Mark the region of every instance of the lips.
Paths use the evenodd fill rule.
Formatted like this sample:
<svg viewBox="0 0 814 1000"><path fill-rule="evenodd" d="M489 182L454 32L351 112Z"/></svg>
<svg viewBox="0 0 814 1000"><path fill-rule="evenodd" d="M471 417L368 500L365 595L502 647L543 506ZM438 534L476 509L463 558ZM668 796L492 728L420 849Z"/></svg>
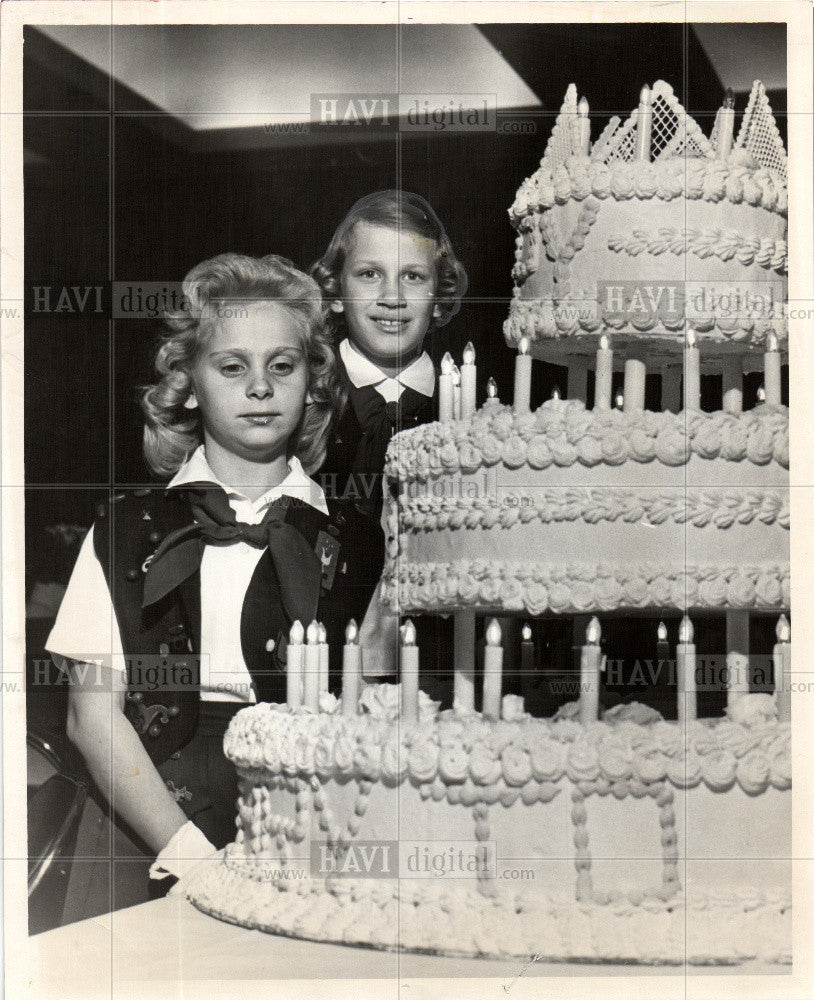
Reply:
<svg viewBox="0 0 814 1000"><path fill-rule="evenodd" d="M378 327L386 332L397 332L404 328L410 320L406 318L401 318L397 319L381 317L371 317L371 319Z"/></svg>
<svg viewBox="0 0 814 1000"><path fill-rule="evenodd" d="M240 418L254 424L262 425L266 425L274 418L279 416L279 413L267 412L261 413L249 413L240 415Z"/></svg>

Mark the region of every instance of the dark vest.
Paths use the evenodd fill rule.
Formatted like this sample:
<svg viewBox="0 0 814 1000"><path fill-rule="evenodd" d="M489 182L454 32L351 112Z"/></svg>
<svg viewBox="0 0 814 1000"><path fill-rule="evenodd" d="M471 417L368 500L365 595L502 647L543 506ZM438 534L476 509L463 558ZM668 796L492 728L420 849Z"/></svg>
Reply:
<svg viewBox="0 0 814 1000"><path fill-rule="evenodd" d="M161 763L194 735L198 716L199 657L201 632L200 577L198 571L153 606L142 608L144 581L151 556L168 533L193 522L189 506L172 491L144 489L117 493L108 505L99 506L94 531L95 550L107 580L128 664L128 692L124 709L155 763ZM332 689L341 676L341 652L346 624L352 617L360 624L379 576L382 557L377 548L378 527L351 503L328 499L328 516L303 503L290 506L285 519L295 526L320 555L337 548L324 573L318 615L329 637ZM268 549L259 560L244 597L241 621L241 648L259 701L285 702L285 648L290 625L280 600L278 579ZM272 652L266 649L269 639L275 640Z"/></svg>
<svg viewBox="0 0 814 1000"><path fill-rule="evenodd" d="M386 449L372 449L365 447L363 440L365 430L360 423L353 401L355 393L374 390L357 389L352 383L341 360L337 354L338 374L345 388L346 402L330 436L325 459L318 473L315 477L328 496L344 498L362 506L374 516L380 516L383 491L383 473ZM432 397L427 397L417 412L401 420L393 433L437 419L437 393Z"/></svg>

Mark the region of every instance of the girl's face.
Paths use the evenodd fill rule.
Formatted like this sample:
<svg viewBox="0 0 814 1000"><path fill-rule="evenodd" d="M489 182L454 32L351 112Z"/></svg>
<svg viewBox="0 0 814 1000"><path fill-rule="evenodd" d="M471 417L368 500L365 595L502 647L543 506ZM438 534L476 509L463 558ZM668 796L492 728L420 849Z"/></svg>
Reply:
<svg viewBox="0 0 814 1000"><path fill-rule="evenodd" d="M439 315L435 297L437 279L436 244L410 231L361 221L353 227L340 276L342 299L332 303L331 309L345 314L350 339L358 350L382 368L401 368L419 355L432 318Z"/></svg>
<svg viewBox="0 0 814 1000"><path fill-rule="evenodd" d="M286 455L289 440L299 425L307 399L309 368L300 325L290 310L275 301L236 303L221 305L217 324L191 371L194 392L186 406L196 405L200 408L207 452L225 452L249 461L267 463Z"/></svg>

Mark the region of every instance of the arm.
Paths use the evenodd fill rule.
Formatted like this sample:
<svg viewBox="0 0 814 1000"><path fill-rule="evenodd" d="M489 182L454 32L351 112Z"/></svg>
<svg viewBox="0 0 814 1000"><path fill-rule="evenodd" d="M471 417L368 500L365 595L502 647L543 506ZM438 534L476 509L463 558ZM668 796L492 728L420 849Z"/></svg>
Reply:
<svg viewBox="0 0 814 1000"><path fill-rule="evenodd" d="M124 713L125 684L114 682L110 687L93 684L98 677L95 667L84 671L71 670L67 725L67 734L82 755L94 780L109 803L114 806L118 815L133 828L156 853L160 852L179 829L186 824L187 818L170 793ZM109 671L109 677L118 679L114 673Z"/></svg>

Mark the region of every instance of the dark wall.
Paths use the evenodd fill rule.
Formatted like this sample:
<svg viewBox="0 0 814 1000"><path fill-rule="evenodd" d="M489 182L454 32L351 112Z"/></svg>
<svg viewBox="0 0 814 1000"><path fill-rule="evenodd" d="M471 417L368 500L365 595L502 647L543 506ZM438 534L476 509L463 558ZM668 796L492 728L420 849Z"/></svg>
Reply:
<svg viewBox="0 0 814 1000"><path fill-rule="evenodd" d="M485 25L480 28L540 97L544 112L521 117L535 126L538 134L506 135L497 133L369 134L351 142L310 143L250 151L206 152L175 122L157 115L110 114L111 81L29 28L25 38L25 146L32 153L25 174L26 334L26 476L29 484L76 486L147 481L150 477L140 454L141 424L136 387L151 378L151 356L159 326L151 320L110 320L107 310L35 311L34 286L51 288L51 307L62 288L107 287L108 280L175 282L198 261L229 249L254 254L278 252L307 268L323 251L335 226L358 196L382 187L401 187L425 195L439 214L469 275L469 293L461 312L427 344L437 361L447 348L458 357L468 339L476 343L481 398L489 375L496 377L501 394L510 394L513 357L503 342L502 325L508 310L514 234L506 214L521 181L536 169L567 85L573 80L590 99L594 137L612 113L626 114L635 106L642 83L665 77L691 110L702 117L718 108L724 90L690 28L680 25ZM534 404L541 402L561 379L556 369L535 365ZM89 519L85 498L74 503L62 496L58 506L74 520ZM48 520L49 492L46 488L30 505L31 516ZM155 111L114 89L115 106Z"/></svg>

